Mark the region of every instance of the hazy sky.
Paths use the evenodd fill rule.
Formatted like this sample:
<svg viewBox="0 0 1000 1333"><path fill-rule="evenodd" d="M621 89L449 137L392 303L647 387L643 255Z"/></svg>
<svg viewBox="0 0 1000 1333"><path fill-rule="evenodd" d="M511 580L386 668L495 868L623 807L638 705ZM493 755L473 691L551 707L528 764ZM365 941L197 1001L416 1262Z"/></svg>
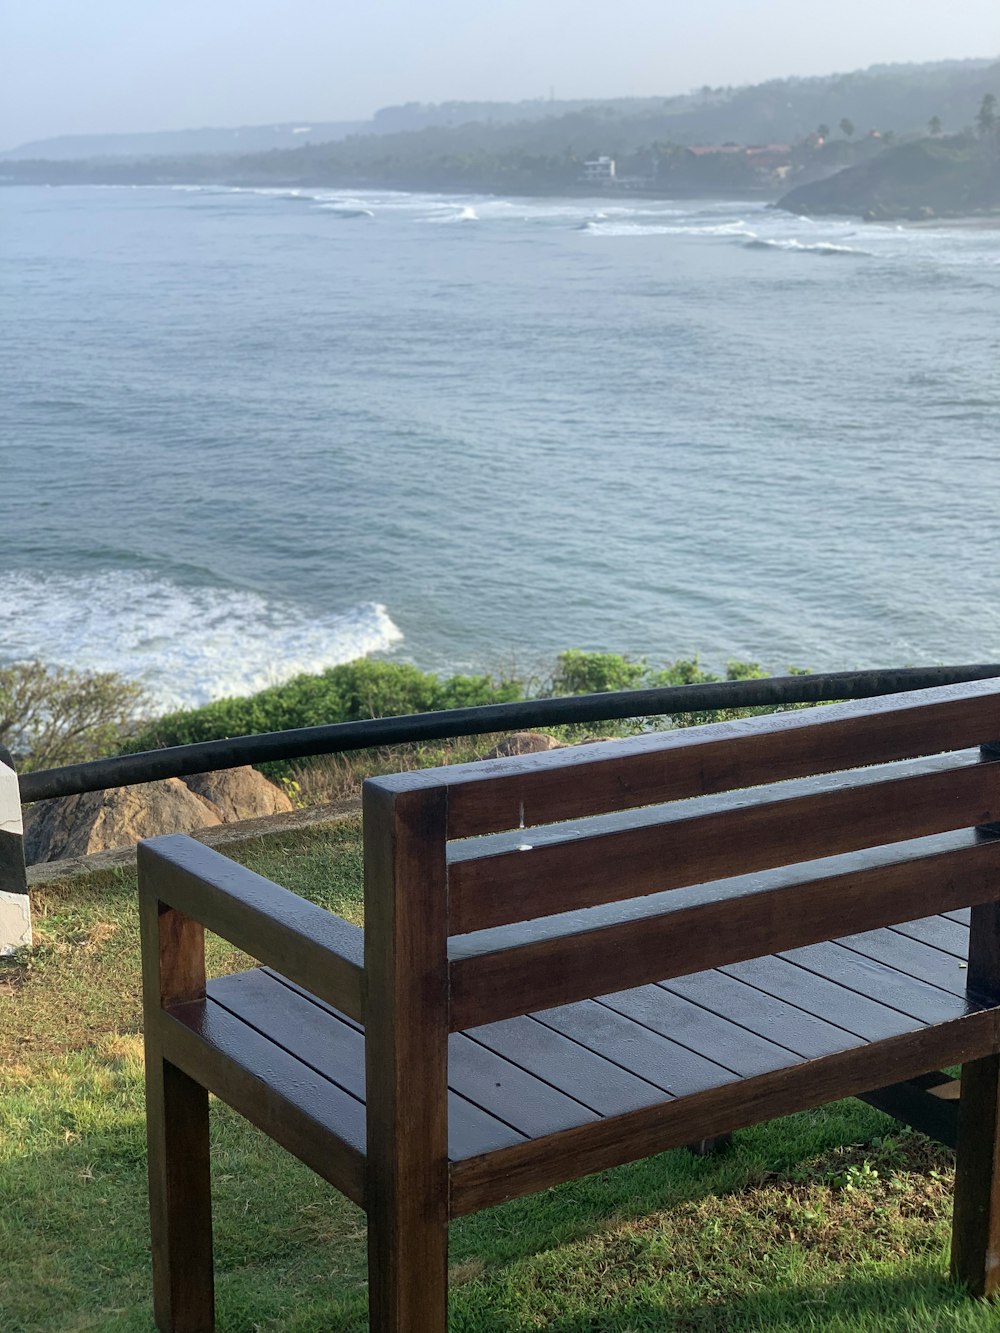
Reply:
<svg viewBox="0 0 1000 1333"><path fill-rule="evenodd" d="M708 84L740 84L788 74L828 73L878 63L996 55L1000 50L1000 0L770 0L423 0L145 0L0 0L0 147L55 134L360 118L387 104L411 100L532 98L664 94Z"/></svg>

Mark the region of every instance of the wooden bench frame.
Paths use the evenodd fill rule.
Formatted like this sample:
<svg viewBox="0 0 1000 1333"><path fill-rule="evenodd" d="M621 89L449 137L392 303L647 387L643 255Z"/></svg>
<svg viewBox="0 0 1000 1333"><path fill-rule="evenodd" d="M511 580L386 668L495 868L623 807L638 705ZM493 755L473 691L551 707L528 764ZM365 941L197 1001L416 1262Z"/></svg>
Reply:
<svg viewBox="0 0 1000 1333"><path fill-rule="evenodd" d="M184 837L157 838L139 848L155 1319L163 1333L200 1333L214 1327L207 1092L225 1100L366 1210L368 1216L370 1327L375 1333L442 1333L447 1324L448 1219L602 1169L854 1094L959 1144L951 1272L977 1295L1000 1292L1000 748L1000 679L369 781L364 788L365 932ZM960 1016L777 1070L449 1162L449 1035L522 1015L836 939L844 930L867 931L971 907L966 1008ZM363 1032L366 1099L361 1128L332 1130L297 1091L251 1068L214 1021L202 939L206 927L230 940ZM958 1115L938 1096L942 1065L963 1065Z"/></svg>

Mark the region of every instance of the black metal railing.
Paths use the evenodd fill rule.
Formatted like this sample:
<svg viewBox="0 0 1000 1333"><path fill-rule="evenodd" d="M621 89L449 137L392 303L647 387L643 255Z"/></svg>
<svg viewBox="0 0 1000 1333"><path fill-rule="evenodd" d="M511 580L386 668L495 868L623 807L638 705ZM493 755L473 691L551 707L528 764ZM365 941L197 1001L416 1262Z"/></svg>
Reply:
<svg viewBox="0 0 1000 1333"><path fill-rule="evenodd" d="M757 706L779 707L868 697L1000 676L1000 663L844 672L719 682L542 699L326 725L177 746L24 774L20 778L21 800L28 802L263 762L298 759L407 743L417 743L522 729L696 713Z"/></svg>

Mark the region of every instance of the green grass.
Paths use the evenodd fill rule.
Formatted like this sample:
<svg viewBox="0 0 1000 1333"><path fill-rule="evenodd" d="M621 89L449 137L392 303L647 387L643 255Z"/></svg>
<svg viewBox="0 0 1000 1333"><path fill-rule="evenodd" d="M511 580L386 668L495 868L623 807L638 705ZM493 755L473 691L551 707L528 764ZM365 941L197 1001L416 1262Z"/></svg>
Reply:
<svg viewBox="0 0 1000 1333"><path fill-rule="evenodd" d="M951 1155L859 1103L846 1102L737 1134L732 1151L707 1161L674 1151L458 1221L451 1227L452 1328L463 1333L628 1333L726 1333L745 1330L830 1333L986 1333L1000 1328L1000 1311L967 1299L945 1281L952 1178ZM0 972L0 1328L5 1333L150 1330L138 950L134 873L110 872L45 886L35 894L37 948ZM366 1326L364 1215L218 1102L213 1108L213 1171L219 1328L224 1333L352 1333ZM354 919L360 918L361 860L359 827L352 822L244 845L240 860ZM218 972L244 964L229 946L211 940L210 964Z"/></svg>

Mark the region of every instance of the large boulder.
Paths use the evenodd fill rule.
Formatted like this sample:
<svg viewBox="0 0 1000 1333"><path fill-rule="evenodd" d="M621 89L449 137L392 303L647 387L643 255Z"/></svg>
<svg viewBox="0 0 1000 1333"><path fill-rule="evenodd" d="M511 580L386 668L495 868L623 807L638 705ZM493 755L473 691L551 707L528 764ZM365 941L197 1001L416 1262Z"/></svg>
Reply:
<svg viewBox="0 0 1000 1333"><path fill-rule="evenodd" d="M168 779L40 802L26 808L24 846L26 863L31 864L85 855L135 843L144 838L172 832L190 832L224 823L221 810L210 801L188 788L179 778Z"/></svg>
<svg viewBox="0 0 1000 1333"><path fill-rule="evenodd" d="M293 807L288 795L251 766L243 766L238 768L188 776L182 780L190 790L205 798L219 809L226 823L258 818L291 811Z"/></svg>

